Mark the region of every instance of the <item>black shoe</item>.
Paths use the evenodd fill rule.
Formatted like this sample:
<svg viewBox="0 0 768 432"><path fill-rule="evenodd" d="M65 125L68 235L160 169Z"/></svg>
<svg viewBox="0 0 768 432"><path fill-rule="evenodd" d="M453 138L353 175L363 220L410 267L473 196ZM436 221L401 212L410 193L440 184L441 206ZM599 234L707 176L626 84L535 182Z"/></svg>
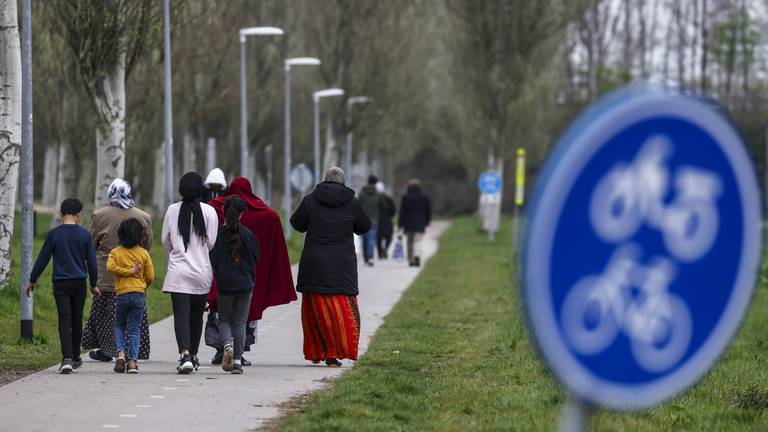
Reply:
<svg viewBox="0 0 768 432"><path fill-rule="evenodd" d="M177 370L179 374L189 375L194 369L194 366L192 362L192 356L189 354L185 354L180 357L179 361L179 365L177 366Z"/></svg>
<svg viewBox="0 0 768 432"><path fill-rule="evenodd" d="M115 362L114 371L114 372L119 373L125 373L126 371L126 359L123 357L118 357Z"/></svg>
<svg viewBox="0 0 768 432"><path fill-rule="evenodd" d="M231 372L233 374L243 374L243 370L240 363L234 363Z"/></svg>
<svg viewBox="0 0 768 432"><path fill-rule="evenodd" d="M198 358L197 355L193 355L192 357L192 361L194 369L194 371L197 371L199 369L200 363Z"/></svg>
<svg viewBox="0 0 768 432"><path fill-rule="evenodd" d="M212 357L211 364L214 365L220 365L222 364L223 356L223 351L217 351L213 358Z"/></svg>
<svg viewBox="0 0 768 432"><path fill-rule="evenodd" d="M241 365L244 366L252 366L252 363L244 357L241 356Z"/></svg>
<svg viewBox="0 0 768 432"><path fill-rule="evenodd" d="M111 357L106 355L103 351L99 350L93 350L88 353L89 357L94 360L104 362L110 362L114 359Z"/></svg>
<svg viewBox="0 0 768 432"><path fill-rule="evenodd" d="M78 357L77 359L74 359L72 365L73 369L77 369L81 367L83 363L82 359Z"/></svg>
<svg viewBox="0 0 768 432"><path fill-rule="evenodd" d="M420 267L421 264L420 257L416 257L415 260L415 264L413 264L417 267Z"/></svg>
<svg viewBox="0 0 768 432"><path fill-rule="evenodd" d="M66 358L64 358L60 366L59 371L60 374L68 374L72 372L73 370L73 363L72 359Z"/></svg>

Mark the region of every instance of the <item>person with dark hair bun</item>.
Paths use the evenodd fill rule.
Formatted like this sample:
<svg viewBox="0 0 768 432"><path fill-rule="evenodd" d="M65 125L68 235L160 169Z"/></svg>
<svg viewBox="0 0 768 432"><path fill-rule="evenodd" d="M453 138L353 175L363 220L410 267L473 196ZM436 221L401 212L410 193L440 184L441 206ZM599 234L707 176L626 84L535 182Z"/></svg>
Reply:
<svg viewBox="0 0 768 432"><path fill-rule="evenodd" d="M225 205L230 197L237 196L245 202L246 208L241 217L240 223L251 231L259 242L260 250L260 258L256 264L254 279L254 287L248 317L248 325L246 329L246 341L244 350L249 351L252 344L256 343L258 321L262 319L263 311L270 307L289 303L297 299L285 237L279 214L252 192L250 181L244 177L237 177L232 180L225 193L209 203L217 212L220 225L225 223ZM209 309L212 313L218 310L218 294L217 281L215 279L208 297ZM222 365L224 353L222 347L217 346L217 352L210 362L215 365ZM241 360L242 366L249 366L250 362L242 355Z"/></svg>
<svg viewBox="0 0 768 432"><path fill-rule="evenodd" d="M225 224L219 227L216 245L210 253L211 262L218 289L217 301L219 321L219 334L223 348L222 370L236 374L243 374L241 359L245 345L246 327L254 286L256 264L260 256L259 242L251 231L239 222L247 207L246 203L240 196L234 195L226 200L224 206Z"/></svg>
<svg viewBox="0 0 768 432"><path fill-rule="evenodd" d="M210 290L213 276L209 253L216 243L218 228L216 211L210 206L201 202L203 194L203 179L197 172L188 172L180 179L179 190L182 200L171 205L165 215L162 232L163 245L169 253L168 268L162 292L170 293L174 317L174 328L180 357L177 371L181 374L188 374L197 369L199 363L197 355L203 328L203 316L207 295Z"/></svg>
<svg viewBox="0 0 768 432"><path fill-rule="evenodd" d="M142 318L146 313L146 290L154 278L154 267L148 251L140 246L145 234L143 225L136 219L131 218L122 222L118 229L119 246L113 249L108 256L107 265L107 270L115 275L115 289L117 297L115 335L117 350L117 357L114 370L119 373L127 372L131 374L138 373L138 361L140 341L140 327Z"/></svg>

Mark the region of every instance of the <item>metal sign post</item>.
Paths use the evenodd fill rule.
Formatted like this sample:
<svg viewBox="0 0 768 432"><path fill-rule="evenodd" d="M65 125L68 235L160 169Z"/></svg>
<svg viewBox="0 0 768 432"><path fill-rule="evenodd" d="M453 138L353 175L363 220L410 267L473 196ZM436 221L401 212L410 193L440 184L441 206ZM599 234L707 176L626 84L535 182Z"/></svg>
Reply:
<svg viewBox="0 0 768 432"><path fill-rule="evenodd" d="M537 182L526 230L523 301L539 350L555 376L571 394L560 425L563 431L583 431L588 415L587 405L619 410L637 410L658 404L689 388L712 367L738 329L752 295L761 257L761 214L757 181L742 139L730 121L710 101L660 87L641 85L622 89L606 97L576 121L558 143Z"/></svg>
<svg viewBox="0 0 768 432"><path fill-rule="evenodd" d="M493 241L495 233L498 231L500 221L501 201L501 196L503 183L501 178L495 171L486 171L479 176L477 184L481 194L480 201L480 212L483 219L483 227L488 233L489 240Z"/></svg>

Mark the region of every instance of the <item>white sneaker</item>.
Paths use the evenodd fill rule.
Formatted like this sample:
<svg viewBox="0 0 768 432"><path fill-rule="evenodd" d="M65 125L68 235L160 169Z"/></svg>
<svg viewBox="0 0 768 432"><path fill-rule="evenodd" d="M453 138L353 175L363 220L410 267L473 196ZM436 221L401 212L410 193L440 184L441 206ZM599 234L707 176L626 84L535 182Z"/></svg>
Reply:
<svg viewBox="0 0 768 432"><path fill-rule="evenodd" d="M179 374L190 374L194 370L194 366L190 355L185 353L180 359L177 368Z"/></svg>
<svg viewBox="0 0 768 432"><path fill-rule="evenodd" d="M234 353L231 345L226 345L224 348L224 352L222 362L222 370L229 372L233 370L233 363L234 359L233 357Z"/></svg>

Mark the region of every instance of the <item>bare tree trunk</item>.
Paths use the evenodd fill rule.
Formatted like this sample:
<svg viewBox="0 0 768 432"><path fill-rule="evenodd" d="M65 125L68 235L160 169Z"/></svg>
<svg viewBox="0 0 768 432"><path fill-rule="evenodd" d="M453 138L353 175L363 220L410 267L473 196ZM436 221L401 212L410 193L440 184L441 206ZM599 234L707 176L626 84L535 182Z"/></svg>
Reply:
<svg viewBox="0 0 768 432"><path fill-rule="evenodd" d="M96 160L95 209L107 205L107 191L109 186L114 179L124 177L125 129L126 98L125 87L126 55L123 53L118 56L118 60L111 72L101 80L100 86L101 92L96 94L94 99L102 121L96 135Z"/></svg>
<svg viewBox="0 0 768 432"><path fill-rule="evenodd" d="M636 4L637 4L639 24L639 36L638 38L639 42L638 46L639 50L638 56L640 57L640 74L643 79L647 79L649 76L649 71L647 61L647 55L648 51L647 42L647 19L645 11L646 0L638 0Z"/></svg>
<svg viewBox="0 0 768 432"><path fill-rule="evenodd" d="M326 142L324 155L323 159L322 170L319 177L322 178L325 172L332 167L339 166L339 147L337 144L333 126L333 118L329 115L326 131Z"/></svg>
<svg viewBox="0 0 768 432"><path fill-rule="evenodd" d="M679 85L684 85L685 81L685 60L687 41L686 35L687 29L687 24L685 21L683 11L683 5L681 0L676 0L674 3L674 12L677 36L677 80Z"/></svg>
<svg viewBox="0 0 768 432"><path fill-rule="evenodd" d="M42 206L49 208L54 208L56 205L56 196L58 169L58 145L50 143L46 146L44 165L42 192Z"/></svg>
<svg viewBox="0 0 768 432"><path fill-rule="evenodd" d="M708 58L708 40L709 36L708 29L708 0L702 0L701 7L701 60L700 64L701 90L702 94L706 94L708 91L708 78L707 74Z"/></svg>
<svg viewBox="0 0 768 432"><path fill-rule="evenodd" d="M164 145L160 145L155 151L153 181L153 191L152 202L155 216L162 216L164 210L165 190L165 178L164 174L165 170L165 150Z"/></svg>
<svg viewBox="0 0 768 432"><path fill-rule="evenodd" d="M11 251L21 143L21 53L16 0L1 0L0 5L0 289L8 281L11 265Z"/></svg>
<svg viewBox="0 0 768 432"><path fill-rule="evenodd" d="M59 143L59 147L57 165L58 165L55 189L54 212L55 216L52 220L51 227L54 227L60 224L60 219L58 214L60 203L65 199L74 196L77 183L77 168L74 154L70 143L65 139Z"/></svg>
<svg viewBox="0 0 768 432"><path fill-rule="evenodd" d="M632 11L631 0L625 0L623 5L624 11L624 42L622 54L622 67L626 73L627 77L631 80L632 72L633 56L634 52L633 47Z"/></svg>
<svg viewBox="0 0 768 432"><path fill-rule="evenodd" d="M183 172L186 173L192 171L197 171L197 141L192 130L188 128L183 137Z"/></svg>

